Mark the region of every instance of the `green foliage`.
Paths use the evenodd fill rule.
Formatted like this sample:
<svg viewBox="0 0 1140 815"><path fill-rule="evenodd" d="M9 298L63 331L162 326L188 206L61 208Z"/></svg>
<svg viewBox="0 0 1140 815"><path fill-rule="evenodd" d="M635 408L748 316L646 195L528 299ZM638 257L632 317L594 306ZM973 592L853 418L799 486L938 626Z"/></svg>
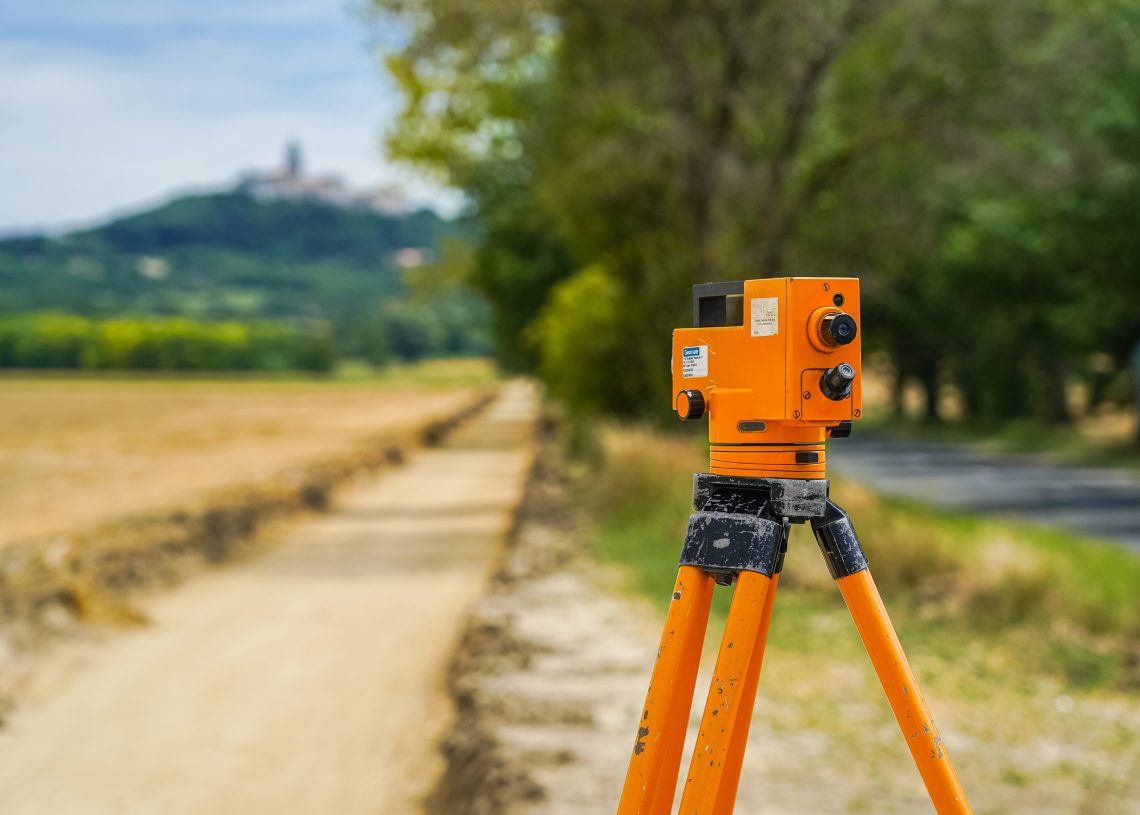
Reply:
<svg viewBox="0 0 1140 815"><path fill-rule="evenodd" d="M487 330L488 318L486 302L466 282L472 263L473 250L467 241L453 238L443 241L440 258L435 263L405 270L400 278L403 296L387 298L362 317L358 325L346 325L347 332L357 336L357 354L375 364L384 364L394 359L413 361L432 356L466 356L490 353L490 341Z"/></svg>
<svg viewBox="0 0 1140 815"><path fill-rule="evenodd" d="M317 329L303 330L281 323L200 323L181 318L167 319L123 318L99 321L49 313L0 318L0 368L53 368L99 370L142 370L189 371L193 370L330 371L334 361L332 346L328 333Z"/></svg>
<svg viewBox="0 0 1140 815"><path fill-rule="evenodd" d="M408 101L389 144L395 153L435 172L466 193L482 238L470 279L488 296L499 355L511 365L535 368L574 409L661 413L669 406L664 356L670 328L684 324L692 283L780 274L848 274L862 277L868 348L884 352L897 372L897 393L911 379L927 390L929 418L937 418L940 388L953 383L974 419L1067 421L1066 386L1082 378L1096 401L1107 399L1140 335L1140 240L1132 211L1140 181L1140 8L1120 0L990 3L979 0L844 0L806 4L789 0L661 3L654 0L512 3L505 0L372 0L379 11L399 17L411 36L387 61ZM615 343L608 354L588 350L608 371L603 375L567 372L570 345L585 339ZM1108 355L1113 370L1096 372L1086 363L1091 354ZM613 399L596 394L599 377L625 390ZM553 305L570 297L578 308L555 315ZM605 298L582 309L588 286ZM623 331L609 329L613 311L621 313Z"/></svg>
<svg viewBox="0 0 1140 815"><path fill-rule="evenodd" d="M484 199L478 216L484 237L474 261L470 277L472 283L492 305L491 330L499 360L508 370L531 371L539 364L538 345L527 338L530 324L539 313L552 287L571 273L572 267L566 248L555 232L555 224L534 201L524 173L506 171L501 172L496 168L484 168L481 184Z"/></svg>
<svg viewBox="0 0 1140 815"><path fill-rule="evenodd" d="M489 353L491 341L487 329L489 319L487 303L468 282L475 262L475 251L466 239L446 238L442 241L439 260L424 267L405 271L402 281L411 312L408 318L421 324L421 332L428 340L428 354L454 356ZM398 340L391 331L393 347L398 347Z"/></svg>
<svg viewBox="0 0 1140 815"><path fill-rule="evenodd" d="M160 255L186 248L223 250L289 262L337 259L364 268L384 264L386 254L403 247L435 247L444 236L457 230L431 211L423 209L405 216L384 215L367 209L349 209L302 201L259 201L239 192L183 197L150 211L120 219L97 229L68 236L75 242L93 241L121 253L137 256Z"/></svg>
<svg viewBox="0 0 1140 815"><path fill-rule="evenodd" d="M59 237L0 241L0 313L15 313L51 309L98 317L127 313L149 313L211 320L265 318L334 318L353 313L360 305L400 293L400 273L392 254L403 247L421 247L434 252L443 235L455 229L427 211L402 218L300 202L260 202L239 194L223 194L178 199L154 210L116 221L97 229Z"/></svg>
<svg viewBox="0 0 1140 815"><path fill-rule="evenodd" d="M441 347L443 343L443 333L442 326L432 313L422 306L392 303L382 307L379 321L386 329L388 346L392 353L402 359L413 361L429 355L433 350Z"/></svg>
<svg viewBox="0 0 1140 815"><path fill-rule="evenodd" d="M382 362L401 355L399 335L408 321L431 324L429 340L415 343L415 355L486 352L487 305L452 272L439 277L444 254L452 265L470 240L469 230L425 210L395 217L374 212L299 202L260 202L241 194L190 196L102 227L57 238L25 238L0 241L0 316L51 310L105 320L120 315L148 315L202 321L328 321L334 325L334 353ZM54 332L62 346L52 349L37 345L45 366L56 365L55 358L74 358L61 327ZM428 263L415 269L401 269L395 254L404 247L423 252ZM439 278L429 295L409 293L414 276ZM166 365L141 350L137 365ZM278 343L258 328L252 344ZM107 332L120 331L108 323Z"/></svg>
<svg viewBox="0 0 1140 815"><path fill-rule="evenodd" d="M0 365L7 367L51 368L73 368L78 367L91 333L92 325L86 319L65 315L45 314L27 318L0 322Z"/></svg>
<svg viewBox="0 0 1140 815"><path fill-rule="evenodd" d="M123 314L184 318L189 321L258 323L327 321L333 325L333 350L338 356L362 358L376 363L426 356L479 354L488 351L486 304L465 282L471 263L470 229L425 210L399 217L305 202L261 202L238 193L183 197L158 208L90 230L53 239L37 238L0 241L0 315L58 311L104 320ZM91 351L93 364L132 367L169 367L164 354L175 353L178 366L198 366L186 356L204 355L202 366L219 367L210 357L220 350L201 351L188 322L167 320L162 354L150 351L151 339L133 337L131 362L121 358L119 333L144 330L133 321L104 323L104 348ZM76 365L75 340L61 327L52 330L59 347L36 346L44 361L37 366ZM402 248L422 252L425 264L401 269L395 255ZM262 328L252 329L251 346L282 345ZM269 352L255 367L265 367L276 352Z"/></svg>
<svg viewBox="0 0 1140 815"><path fill-rule="evenodd" d="M577 414L630 413L628 399L636 398L636 392L631 393L630 384L638 382L636 375L614 377L615 371L623 370L622 357L628 358L628 348L622 340L630 331L619 285L603 266L592 265L555 286L537 321L533 324L531 337L543 350L540 371L552 394Z"/></svg>

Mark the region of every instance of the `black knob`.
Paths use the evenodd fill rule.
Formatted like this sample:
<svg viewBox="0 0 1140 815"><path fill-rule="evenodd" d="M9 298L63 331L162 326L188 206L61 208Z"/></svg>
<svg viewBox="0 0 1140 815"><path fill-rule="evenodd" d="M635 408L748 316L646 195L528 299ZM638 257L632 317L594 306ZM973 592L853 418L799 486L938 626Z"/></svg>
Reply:
<svg viewBox="0 0 1140 815"><path fill-rule="evenodd" d="M820 337L824 344L831 346L837 346L849 344L857 337L857 324L853 317L843 312L825 315L819 324L819 331Z"/></svg>
<svg viewBox="0 0 1140 815"><path fill-rule="evenodd" d="M679 393L676 402L678 412L682 420L688 421L695 420L702 418L705 412L705 401L702 393L698 390L684 390Z"/></svg>
<svg viewBox="0 0 1140 815"><path fill-rule="evenodd" d="M856 372L853 366L847 363L841 363L826 371L821 377L819 385L821 391L826 398L836 401L840 401L850 395L852 388L852 384L856 376Z"/></svg>
<svg viewBox="0 0 1140 815"><path fill-rule="evenodd" d="M834 427L831 428L830 438L846 438L850 437L852 431L853 425L852 421L848 420L844 420Z"/></svg>

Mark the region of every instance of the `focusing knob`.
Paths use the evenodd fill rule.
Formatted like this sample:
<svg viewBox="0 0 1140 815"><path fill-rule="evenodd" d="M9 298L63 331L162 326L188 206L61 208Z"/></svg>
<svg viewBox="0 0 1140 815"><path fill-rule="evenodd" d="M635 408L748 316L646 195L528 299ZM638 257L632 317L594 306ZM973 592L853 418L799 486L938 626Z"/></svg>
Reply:
<svg viewBox="0 0 1140 815"><path fill-rule="evenodd" d="M836 401L841 401L850 395L856 374L855 368L847 363L841 363L826 371L821 377L819 385L821 391L826 398Z"/></svg>
<svg viewBox="0 0 1140 815"><path fill-rule="evenodd" d="M678 395L676 403L677 407L677 411L681 419L685 421L697 420L703 417L705 410L705 401L702 393L698 390L683 390Z"/></svg>
<svg viewBox="0 0 1140 815"><path fill-rule="evenodd" d="M840 312L825 315L819 324L819 330L820 338L825 345L834 347L849 344L855 340L857 333L857 324L854 318L848 314Z"/></svg>

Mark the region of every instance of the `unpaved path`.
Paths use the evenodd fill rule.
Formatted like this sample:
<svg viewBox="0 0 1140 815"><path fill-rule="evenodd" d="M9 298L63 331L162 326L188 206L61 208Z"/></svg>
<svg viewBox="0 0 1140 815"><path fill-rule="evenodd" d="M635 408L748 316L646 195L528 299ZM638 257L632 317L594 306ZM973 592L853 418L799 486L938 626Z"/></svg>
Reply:
<svg viewBox="0 0 1140 815"><path fill-rule="evenodd" d="M294 528L278 548L257 559L197 579L148 605L149 628L114 636L100 647L58 654L55 672L46 667L0 732L0 808L6 815L132 813L275 813L399 814L417 811L416 800L432 785L439 766L435 743L450 714L441 694L443 669L468 610L483 590L522 491L531 456L536 397L527 385L512 383L488 410L449 437L443 447L416 454L407 466L346 490L334 513Z"/></svg>

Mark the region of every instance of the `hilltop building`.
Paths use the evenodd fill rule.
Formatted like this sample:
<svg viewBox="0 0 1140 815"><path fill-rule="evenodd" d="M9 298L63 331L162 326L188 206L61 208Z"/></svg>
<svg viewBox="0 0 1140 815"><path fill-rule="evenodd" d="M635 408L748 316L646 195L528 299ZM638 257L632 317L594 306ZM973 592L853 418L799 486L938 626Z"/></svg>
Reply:
<svg viewBox="0 0 1140 815"><path fill-rule="evenodd" d="M398 187L389 184L369 191L350 188L341 177L334 174L305 175L302 148L298 142L291 141L286 145L283 164L279 169L267 171L248 171L239 177L234 190L260 200L281 200L314 202L344 208L362 208L389 215L400 215L409 212L411 207L406 197Z"/></svg>

